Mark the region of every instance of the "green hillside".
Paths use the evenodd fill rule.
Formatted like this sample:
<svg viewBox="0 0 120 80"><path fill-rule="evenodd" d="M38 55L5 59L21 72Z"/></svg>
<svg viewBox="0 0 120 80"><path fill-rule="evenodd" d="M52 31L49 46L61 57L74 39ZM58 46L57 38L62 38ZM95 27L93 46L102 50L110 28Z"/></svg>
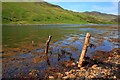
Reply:
<svg viewBox="0 0 120 80"><path fill-rule="evenodd" d="M109 15L109 18L106 18L102 13L97 15L97 16L93 14L94 15L89 15L93 13L88 14L90 13L82 13L74 12L66 10L65 10L59 6L57 5L53 5L46 2L33 2L35 3L31 2L3 2L2 5L2 23L5 24L60 24L64 23L75 24L84 24L88 23L103 24L115 24L118 22L115 19L118 17L114 15L112 15L112 18L110 14L106 14L107 16Z"/></svg>
<svg viewBox="0 0 120 80"><path fill-rule="evenodd" d="M84 12L86 14L91 16L96 16L96 18L99 18L103 20L105 20L108 21L109 23L110 21L117 20L117 16L112 14L100 13L100 12L92 11L92 12ZM114 21L115 22L115 21ZM117 22L117 21L116 22Z"/></svg>

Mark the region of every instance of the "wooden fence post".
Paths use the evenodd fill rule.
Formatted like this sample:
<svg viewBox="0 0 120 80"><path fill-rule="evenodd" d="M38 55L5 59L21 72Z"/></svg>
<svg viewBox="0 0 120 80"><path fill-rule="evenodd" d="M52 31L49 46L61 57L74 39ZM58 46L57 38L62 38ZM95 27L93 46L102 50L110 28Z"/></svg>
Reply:
<svg viewBox="0 0 120 80"><path fill-rule="evenodd" d="M48 40L46 42L46 46L45 53L48 54L49 43L50 43L52 36L49 36Z"/></svg>
<svg viewBox="0 0 120 80"><path fill-rule="evenodd" d="M81 54L80 59L79 57L78 67L82 67L82 64L84 60L85 54L86 56L87 49L89 45L90 35L91 34L87 33L86 36L83 48Z"/></svg>
<svg viewBox="0 0 120 80"><path fill-rule="evenodd" d="M48 56L49 44L51 40L52 36L49 36L48 40L46 42L46 47L45 51L47 64L50 65L49 57Z"/></svg>

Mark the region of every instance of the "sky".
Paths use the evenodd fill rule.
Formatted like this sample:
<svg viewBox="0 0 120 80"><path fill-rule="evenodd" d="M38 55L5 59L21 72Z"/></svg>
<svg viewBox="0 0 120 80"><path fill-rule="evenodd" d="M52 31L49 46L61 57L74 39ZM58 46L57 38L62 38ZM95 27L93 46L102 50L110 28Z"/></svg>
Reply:
<svg viewBox="0 0 120 80"><path fill-rule="evenodd" d="M79 12L92 11L96 11L109 14L113 14L118 15L118 10L119 12L119 16L120 14L120 0L2 0L2 2L40 2L45 1L53 4L58 5L65 9L74 11L75 12ZM118 8L118 1L119 3L119 11Z"/></svg>
<svg viewBox="0 0 120 80"><path fill-rule="evenodd" d="M50 3L61 6L61 7L65 9L74 11L75 12L80 12L91 11L89 12L93 11L96 11L109 14L113 14L117 15L118 13L118 2L48 2Z"/></svg>

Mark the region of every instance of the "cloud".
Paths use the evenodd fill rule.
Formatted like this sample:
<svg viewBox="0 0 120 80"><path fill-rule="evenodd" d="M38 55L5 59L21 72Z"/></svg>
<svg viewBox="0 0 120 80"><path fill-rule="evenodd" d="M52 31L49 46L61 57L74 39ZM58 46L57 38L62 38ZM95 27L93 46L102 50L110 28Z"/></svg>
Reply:
<svg viewBox="0 0 120 80"><path fill-rule="evenodd" d="M74 12L80 12L75 9L71 10Z"/></svg>

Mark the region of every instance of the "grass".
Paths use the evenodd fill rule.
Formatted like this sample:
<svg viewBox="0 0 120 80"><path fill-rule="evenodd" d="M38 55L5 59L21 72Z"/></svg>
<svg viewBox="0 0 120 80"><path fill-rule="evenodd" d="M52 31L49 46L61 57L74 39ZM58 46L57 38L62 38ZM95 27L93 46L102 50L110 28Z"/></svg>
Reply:
<svg viewBox="0 0 120 80"><path fill-rule="evenodd" d="M71 11L65 10L59 6L50 4L45 2L37 2L39 3L31 2L3 2L2 5L2 15L3 13L2 18L3 24L54 24L58 23L61 24L65 23L70 24L85 24L89 23L102 24L115 24L116 22L111 21L110 22L111 18L107 19L109 18L106 19L104 15L104 17L100 16L97 17L97 16L87 14L83 13L76 13Z"/></svg>

